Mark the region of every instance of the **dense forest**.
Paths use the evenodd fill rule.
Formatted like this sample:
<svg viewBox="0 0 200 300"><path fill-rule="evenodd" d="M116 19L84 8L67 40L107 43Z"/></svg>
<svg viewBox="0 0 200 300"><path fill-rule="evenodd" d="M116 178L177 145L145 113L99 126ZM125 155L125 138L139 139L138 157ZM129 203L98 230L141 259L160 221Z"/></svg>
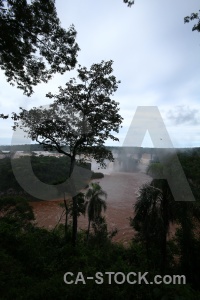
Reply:
<svg viewBox="0 0 200 300"><path fill-rule="evenodd" d="M65 182L68 177L69 169L69 159L66 157L61 157L59 158L55 157L51 157L40 155L39 157L32 155L31 157L23 156L14 161L17 161L16 167L20 170L20 175L22 179L28 177L29 175L27 171L24 167L26 165L27 161L31 160L32 169L36 177L43 182L50 185L56 185L59 183ZM9 194L10 195L25 195L30 200L35 198L25 192L16 179L16 177L14 176L10 157L5 157L4 159L0 159L0 193L3 195ZM103 174L94 173L91 173L91 178L102 178ZM85 163L81 165L87 169L91 169L90 163ZM59 196L63 196L61 190Z"/></svg>
<svg viewBox="0 0 200 300"><path fill-rule="evenodd" d="M141 187L137 202L129 216L131 225L137 233L126 248L121 243L113 243L112 238L116 233L108 231L106 219L100 215L96 218L91 219L91 228L88 239L88 232L83 230L78 231L77 243L75 248L71 243L71 226L69 223L66 230L65 225L61 224L50 230L38 227L34 222L34 214L25 194L21 196L5 194L1 196L0 203L0 270L1 284L0 282L1 299L104 299L108 298L115 299L169 299L200 299L199 283L200 277L200 262L199 258L200 244L199 232L200 212L199 204L200 198L200 183L199 178L200 152L197 148L177 153L196 200L195 203L174 201L166 180L162 179L152 179L152 182ZM32 157L32 163L35 174L44 181L51 184L66 179L66 158L38 157ZM20 193L20 188L15 181L12 171L9 158L0 159L1 191L12 188ZM168 279L167 283L151 284L157 274L165 276L185 275L186 284L172 284ZM149 272L140 284L130 284L137 278L132 276L128 283L123 277L123 273L127 275L132 272L144 274ZM176 233L172 238L167 235L170 224L176 224ZM160 162L152 162L147 172L153 172ZM74 276L67 274L66 281L74 280L74 284L67 284L64 280L65 272L72 272ZM96 272L101 272L98 278L87 281L87 277L95 276ZM78 215L87 212L83 209ZM112 272L110 279L107 272ZM116 278L114 274L120 272Z"/></svg>

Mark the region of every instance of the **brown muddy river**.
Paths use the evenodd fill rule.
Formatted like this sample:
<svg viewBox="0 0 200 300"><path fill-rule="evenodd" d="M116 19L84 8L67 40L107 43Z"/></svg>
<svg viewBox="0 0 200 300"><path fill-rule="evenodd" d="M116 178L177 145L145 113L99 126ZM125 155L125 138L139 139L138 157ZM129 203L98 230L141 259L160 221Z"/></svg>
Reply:
<svg viewBox="0 0 200 300"><path fill-rule="evenodd" d="M136 193L139 187L140 187L145 183L151 181L151 177L142 172L132 173L119 172L115 173L111 173L110 175L105 175L105 177L94 181L99 182L103 190L107 192L107 209L105 215L109 230L116 228L118 229L118 233L113 240L122 242L123 244L127 244L133 236L134 232L129 223L129 218L133 216L133 206L136 200ZM58 204L62 201L56 200L58 201L51 201L33 202L32 204L35 214L36 219L38 226L49 228L54 228L58 222L61 216L63 210ZM78 220L78 227L84 229L87 227L87 216L81 216ZM65 218L61 218L61 222L63 222Z"/></svg>

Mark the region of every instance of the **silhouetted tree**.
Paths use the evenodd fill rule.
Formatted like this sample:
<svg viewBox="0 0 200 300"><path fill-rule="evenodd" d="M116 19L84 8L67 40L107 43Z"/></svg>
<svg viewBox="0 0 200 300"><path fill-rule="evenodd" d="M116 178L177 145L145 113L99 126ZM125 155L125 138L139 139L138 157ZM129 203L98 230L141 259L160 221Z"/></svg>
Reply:
<svg viewBox="0 0 200 300"><path fill-rule="evenodd" d="M163 273L165 269L166 259L167 235L169 231L169 224L175 220L174 203L173 197L169 188L167 181L164 179L154 179L150 184L146 184L141 187L139 191L137 201L134 206L135 213L135 217L131 221L131 225L139 232L140 236L145 243L147 252L149 257L151 256L151 248L160 246L161 252L161 258L160 267Z"/></svg>
<svg viewBox="0 0 200 300"><path fill-rule="evenodd" d="M51 79L53 74L58 72L62 74L66 71L74 68L77 61L76 59L79 48L75 41L76 35L76 31L73 25L67 30L63 29L60 25L60 21L57 14L54 0L33 0L29 3L25 0L10 0L4 1L0 0L0 67L4 72L8 82L12 85L16 84L18 88L22 89L24 93L29 96L33 93L33 87L41 82L46 82Z"/></svg>
<svg viewBox="0 0 200 300"><path fill-rule="evenodd" d="M187 23L191 22L192 21L197 20L197 23L193 26L192 31L198 30L196 31L200 32L200 11L199 9L199 13L193 13L189 16L187 16L184 18L184 22Z"/></svg>
<svg viewBox="0 0 200 300"><path fill-rule="evenodd" d="M194 239L194 232L195 226L199 224L200 218L199 192L198 179L198 175L196 181L193 174L191 174L191 169L195 170L199 164L199 156L197 160L195 153L189 155L186 153L179 153L180 160L187 177L189 180L191 189L197 197L195 202L187 201L175 201L171 192L170 188L166 179L153 179L149 184L145 184L139 191L138 199L135 205L135 216L131 222L132 226L140 233L140 235L145 242L148 250L153 244L161 248L162 260L161 268L164 272L166 261L166 248L167 236L169 229L169 225L174 222L181 226L182 236L181 241L180 239L182 261L184 261L185 269L189 269L190 263L186 263L191 256L192 242ZM153 177L164 178L164 169L161 163L152 163L148 169L148 173L152 175ZM167 168L173 168L173 155L168 161ZM193 165L192 167L191 161L193 161Z"/></svg>
<svg viewBox="0 0 200 300"><path fill-rule="evenodd" d="M74 77L67 83L65 88L60 87L58 96L50 93L46 96L55 99L53 103L48 109L38 108L34 108L30 110L21 109L20 116L20 122L16 122L14 126L20 126L28 135L32 139L52 150L56 150L70 158L70 164L69 177L72 177L77 155L80 154L84 155L83 160L87 157L94 158L101 166L105 166L104 159L113 160L112 152L104 145L106 140L118 141L118 138L113 135L113 132L118 132L120 124L122 123L122 117L118 114L119 108L117 102L111 99L112 94L117 90L119 81L111 73L113 72L112 65L113 61L103 62L97 64L93 64L89 70L85 67L79 66L78 71L79 84ZM77 202L76 197L73 197L73 243L76 244L77 226ZM77 188L71 184L71 196L78 194Z"/></svg>
<svg viewBox="0 0 200 300"><path fill-rule="evenodd" d="M87 241L88 239L90 230L90 226L91 222L93 222L101 216L102 210L104 210L105 211L107 207L105 200L103 200L107 198L107 195L105 191L104 192L99 184L100 183L91 183L91 184L85 196L88 200L87 209L88 218L88 222Z"/></svg>

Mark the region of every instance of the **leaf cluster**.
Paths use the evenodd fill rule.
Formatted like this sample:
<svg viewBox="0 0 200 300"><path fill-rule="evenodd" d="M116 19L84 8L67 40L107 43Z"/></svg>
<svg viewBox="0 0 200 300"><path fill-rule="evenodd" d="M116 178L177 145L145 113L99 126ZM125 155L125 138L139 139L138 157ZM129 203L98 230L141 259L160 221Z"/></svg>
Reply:
<svg viewBox="0 0 200 300"><path fill-rule="evenodd" d="M48 149L55 150L66 155L71 158L79 154L92 157L98 162L104 165L103 159L113 160L112 152L105 147L105 142L109 139L115 141L119 139L112 134L119 131L119 127L123 120L119 113L119 103L111 98L114 92L117 90L119 82L112 73L112 67L113 61L111 60L106 62L102 61L101 63L92 65L88 71L86 67L79 66L77 78L79 79L79 83L75 78L70 79L65 88L60 87L58 95L46 94L50 99L54 98L54 102L47 108L34 108L28 111L22 108L19 117L20 121L15 122L15 126L22 128L28 135L32 139L43 145ZM65 151L66 147L69 151Z"/></svg>
<svg viewBox="0 0 200 300"><path fill-rule="evenodd" d="M132 0L124 0L122 1L128 5L128 7L131 7L134 3L136 1Z"/></svg>
<svg viewBox="0 0 200 300"><path fill-rule="evenodd" d="M79 48L75 40L76 36L76 30L72 24L68 30L63 29L60 25L60 21L57 14L54 0L34 0L29 3L25 0L9 0L0 2L0 67L4 71L8 81L13 86L16 82L17 87L23 90L24 94L30 96L33 92L33 87L41 82L46 82L51 79L53 74L57 72L62 74L66 71L74 68L77 61L76 59Z"/></svg>
<svg viewBox="0 0 200 300"><path fill-rule="evenodd" d="M193 26L192 31L198 30L196 31L200 32L200 11L199 9L199 13L192 13L190 16L186 16L184 19L184 23L188 23L192 21L197 20L197 23Z"/></svg>
<svg viewBox="0 0 200 300"><path fill-rule="evenodd" d="M199 287L192 289L189 284L183 285L166 285L162 284L158 285L152 284L147 285L139 284L116 284L113 277L112 284L108 284L108 277L104 272L121 272L127 275L130 272L139 272L143 273L149 270L146 261L146 257L142 247L136 243L127 249L121 245L112 243L104 238L99 245L97 238L94 242L87 245L81 237L83 234L79 231L79 242L75 250L71 244L66 242L61 232L63 228L59 227L54 231L50 231L33 226L23 230L23 226L16 231L16 223L9 223L8 218L0 217L0 278L1 299L33 299L37 300L42 299L95 299L99 300L108 298L113 299L136 299L141 300L145 299L149 300L168 299L181 299L186 300L199 299ZM78 272L82 272L86 280L86 284L81 283L68 285L63 282L63 275L67 272L71 272L75 275L71 278L75 280ZM102 284L98 284L93 280L87 280L86 277L93 276L98 272L102 272L104 275ZM106 230L103 218L97 225L97 236ZM153 276L160 273L155 269L151 269L150 281ZM170 275L177 274L178 270L176 268L169 270ZM117 279L122 280L119 273ZM132 276L130 280L137 279Z"/></svg>

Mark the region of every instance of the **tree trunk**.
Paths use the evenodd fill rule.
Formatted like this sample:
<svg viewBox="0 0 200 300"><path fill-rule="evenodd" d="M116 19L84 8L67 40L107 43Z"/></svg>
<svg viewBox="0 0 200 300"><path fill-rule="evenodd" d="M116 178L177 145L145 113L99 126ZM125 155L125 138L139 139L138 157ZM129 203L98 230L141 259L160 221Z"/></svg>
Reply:
<svg viewBox="0 0 200 300"><path fill-rule="evenodd" d="M70 178L72 174L74 169L75 163L75 156L73 156L71 157L70 168L69 172L69 176Z"/></svg>
<svg viewBox="0 0 200 300"><path fill-rule="evenodd" d="M77 200L76 196L72 196L72 206L73 204L72 211L73 215L72 222L73 220L72 231L72 244L75 248L76 244L77 236ZM69 214L67 203L64 196L64 204L66 213L65 224L65 239L67 236L67 232L68 226L67 221L68 223L68 212ZM75 155L74 155L72 156L71 157L70 167L69 174L69 178L70 178L73 172L75 164ZM75 189L75 187L72 181L71 186L71 195L76 194Z"/></svg>
<svg viewBox="0 0 200 300"><path fill-rule="evenodd" d="M65 198L65 192L64 194L64 199L65 213L65 240L67 240L67 236L68 224L68 214L69 212L66 199Z"/></svg>
<svg viewBox="0 0 200 300"><path fill-rule="evenodd" d="M161 245L162 250L162 254L161 269L161 273L163 274L165 273L166 263L167 247L167 232L165 232L162 240L162 247Z"/></svg>
<svg viewBox="0 0 200 300"><path fill-rule="evenodd" d="M182 214L181 225L182 229L181 246L181 266L184 273L185 274L188 281L192 281L195 275L193 269L192 265L194 264L192 262L193 258L194 244L193 225L191 220L191 216L189 215L187 209L187 205L183 211L182 209Z"/></svg>
<svg viewBox="0 0 200 300"><path fill-rule="evenodd" d="M168 187L165 185L164 184L163 193L163 223L164 229L162 239L161 249L162 253L161 270L162 274L164 274L166 266L167 250L167 237L169 226L169 216L168 218L169 210L169 206L168 191ZM165 184L165 182L163 183Z"/></svg>
<svg viewBox="0 0 200 300"><path fill-rule="evenodd" d="M75 194L75 196L72 196L72 202L73 206L72 210L73 214L72 235L72 244L75 248L76 244L77 238L77 199L76 194L75 187L72 181L71 186L71 193L72 195ZM75 163L75 156L74 154L71 158L71 162L70 167L69 176L70 178L72 174L74 169Z"/></svg>
<svg viewBox="0 0 200 300"><path fill-rule="evenodd" d="M87 242L89 238L90 227L90 224L91 220L89 219L88 227L87 234Z"/></svg>
<svg viewBox="0 0 200 300"><path fill-rule="evenodd" d="M72 244L75 248L76 244L77 238L77 197L75 196L71 198L73 199L73 219L72 234Z"/></svg>

